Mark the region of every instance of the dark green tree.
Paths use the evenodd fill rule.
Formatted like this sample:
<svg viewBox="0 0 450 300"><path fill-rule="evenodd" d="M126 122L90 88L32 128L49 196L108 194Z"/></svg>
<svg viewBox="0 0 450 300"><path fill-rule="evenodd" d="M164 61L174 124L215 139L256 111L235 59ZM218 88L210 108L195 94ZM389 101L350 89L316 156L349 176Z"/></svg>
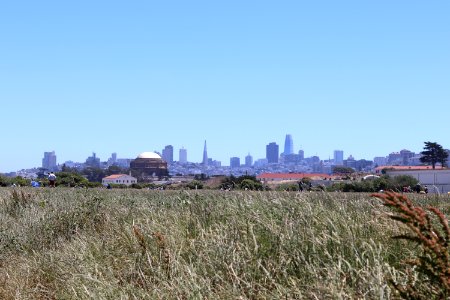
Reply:
<svg viewBox="0 0 450 300"><path fill-rule="evenodd" d="M16 177L11 180L13 184L15 184L19 186L29 186L31 182L31 180L26 178L20 177L22 176L18 176Z"/></svg>
<svg viewBox="0 0 450 300"><path fill-rule="evenodd" d="M355 170L354 169L350 167L340 166L334 166L332 170L333 174L351 174L355 172Z"/></svg>
<svg viewBox="0 0 450 300"><path fill-rule="evenodd" d="M262 184L258 181L247 178L245 179L243 179L239 184L240 189L247 190L245 189L252 190L262 190L263 188Z"/></svg>
<svg viewBox="0 0 450 300"><path fill-rule="evenodd" d="M405 187L411 187L411 188L419 184L419 181L415 178L409 175L398 175L392 177L386 176L387 179L388 177L388 185L389 183L388 189L392 190L393 191L397 191L401 192L404 186Z"/></svg>
<svg viewBox="0 0 450 300"><path fill-rule="evenodd" d="M204 181L208 179L208 176L206 174L202 173L200 174L196 174L194 177L194 179L200 181Z"/></svg>
<svg viewBox="0 0 450 300"><path fill-rule="evenodd" d="M220 188L224 189L237 188L255 190L264 190L263 186L260 181L255 177L257 176L249 175L243 175L239 177L236 177L232 175L225 177L221 182Z"/></svg>
<svg viewBox="0 0 450 300"><path fill-rule="evenodd" d="M128 174L130 170L126 168L122 168L118 166L114 165L110 166L109 166L106 172L107 175L120 174Z"/></svg>
<svg viewBox="0 0 450 300"><path fill-rule="evenodd" d="M57 186L74 187L81 187L79 186L88 187L89 183L88 179L77 173L71 172L60 172L56 173L57 178L56 183Z"/></svg>
<svg viewBox="0 0 450 300"><path fill-rule="evenodd" d="M77 174L79 173L77 169L76 168L72 168L65 165L67 164L63 164L62 167L61 171L64 172L69 173L73 173Z"/></svg>
<svg viewBox="0 0 450 300"><path fill-rule="evenodd" d="M82 175L85 175L89 181L94 182L102 182L102 179L107 176L107 174L106 170L99 168L92 167L88 167L84 169L83 168Z"/></svg>
<svg viewBox="0 0 450 300"><path fill-rule="evenodd" d="M186 185L187 188L192 189L203 189L203 182L198 180L194 180L190 182Z"/></svg>
<svg viewBox="0 0 450 300"><path fill-rule="evenodd" d="M447 161L448 157L448 153L443 149L443 147L435 142L424 142L425 144L424 149L425 150L421 152L422 157L420 159L421 162L427 164L431 164L433 169L435 169L436 162L437 163L441 163L442 167L446 166Z"/></svg>
<svg viewBox="0 0 450 300"><path fill-rule="evenodd" d="M4 187L8 186L12 184L12 182L11 178L5 177L7 176L0 175L0 186Z"/></svg>
<svg viewBox="0 0 450 300"><path fill-rule="evenodd" d="M390 177L384 174L382 177L371 180L367 180L351 182L349 181L341 183L337 183L328 188L329 191L336 191L338 190L344 192L378 192L381 190L388 190L401 192L405 186L413 187L420 182L413 177L408 175L401 175Z"/></svg>
<svg viewBox="0 0 450 300"><path fill-rule="evenodd" d="M238 181L238 180L235 176L231 175L230 176L226 176L221 182L220 188L224 189L228 189L235 188L235 185L240 183Z"/></svg>

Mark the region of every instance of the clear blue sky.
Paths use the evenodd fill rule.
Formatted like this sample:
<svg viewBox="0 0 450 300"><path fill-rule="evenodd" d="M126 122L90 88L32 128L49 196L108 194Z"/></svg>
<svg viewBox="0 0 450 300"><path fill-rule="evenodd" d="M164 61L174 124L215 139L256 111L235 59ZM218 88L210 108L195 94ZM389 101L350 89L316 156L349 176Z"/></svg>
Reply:
<svg viewBox="0 0 450 300"><path fill-rule="evenodd" d="M103 161L116 151L121 158L133 158L143 151L160 151L165 145L172 144L178 160L178 149L183 146L188 150L188 160L201 162L204 139L208 142L208 155L228 166L230 156L244 157L249 151L256 159L265 157L265 144L276 142L283 148L285 134L293 134L295 152L302 148L307 156L318 155L325 160L337 149L343 149L345 157L373 159L405 148L417 152L422 150L424 141L434 141L450 149L450 1L385 0L381 1L222 1L17 1L1 1L0 8L0 95L2 128L0 154L0 173L41 165L43 151L56 151L59 163L69 160L84 161L94 150Z"/></svg>

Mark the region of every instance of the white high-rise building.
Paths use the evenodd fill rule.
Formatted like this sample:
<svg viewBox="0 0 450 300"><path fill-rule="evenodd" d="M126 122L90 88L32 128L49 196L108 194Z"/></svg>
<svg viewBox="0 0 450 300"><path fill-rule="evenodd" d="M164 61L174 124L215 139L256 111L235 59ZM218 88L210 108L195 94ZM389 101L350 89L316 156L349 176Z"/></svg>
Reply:
<svg viewBox="0 0 450 300"><path fill-rule="evenodd" d="M179 162L182 163L187 163L187 151L184 147L179 150Z"/></svg>

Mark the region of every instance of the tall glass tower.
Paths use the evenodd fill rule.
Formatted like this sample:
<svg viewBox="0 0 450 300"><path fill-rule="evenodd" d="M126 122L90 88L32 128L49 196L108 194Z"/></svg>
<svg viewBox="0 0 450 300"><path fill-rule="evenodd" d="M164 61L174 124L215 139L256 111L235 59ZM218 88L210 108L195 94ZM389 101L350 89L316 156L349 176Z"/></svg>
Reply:
<svg viewBox="0 0 450 300"><path fill-rule="evenodd" d="M285 139L284 150L284 155L287 155L294 154L294 150L293 141L291 134L287 134Z"/></svg>
<svg viewBox="0 0 450 300"><path fill-rule="evenodd" d="M204 143L203 159L202 164L205 166L209 165L208 164L208 159L207 150L206 139Z"/></svg>

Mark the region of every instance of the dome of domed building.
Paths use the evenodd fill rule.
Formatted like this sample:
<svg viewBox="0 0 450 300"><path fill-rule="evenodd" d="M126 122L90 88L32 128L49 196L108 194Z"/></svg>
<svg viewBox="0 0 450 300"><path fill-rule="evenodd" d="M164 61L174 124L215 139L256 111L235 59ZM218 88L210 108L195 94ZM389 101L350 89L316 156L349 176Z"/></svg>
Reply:
<svg viewBox="0 0 450 300"><path fill-rule="evenodd" d="M148 159L162 159L161 156L154 152L144 152L140 154L139 154L137 158Z"/></svg>
<svg viewBox="0 0 450 300"><path fill-rule="evenodd" d="M141 181L151 181L155 177L159 177L157 178L168 176L168 172L167 163L162 159L160 155L154 152L144 152L139 154L136 159L130 162L130 168L133 174Z"/></svg>

